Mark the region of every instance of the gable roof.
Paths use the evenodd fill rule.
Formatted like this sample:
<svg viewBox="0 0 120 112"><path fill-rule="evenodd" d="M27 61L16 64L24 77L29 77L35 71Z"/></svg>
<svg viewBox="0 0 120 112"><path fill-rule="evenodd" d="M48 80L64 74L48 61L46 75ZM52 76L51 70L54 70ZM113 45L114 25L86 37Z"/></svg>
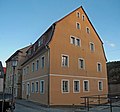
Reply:
<svg viewBox="0 0 120 112"><path fill-rule="evenodd" d="M98 38L102 44L102 47L105 59L107 62L107 60L103 46L103 42L100 37L96 30L95 29L92 23L87 15L87 14L81 5L80 7L79 7L70 13L65 16L59 20L55 22L56 24L64 19L79 9L82 9L89 22L96 34Z"/></svg>

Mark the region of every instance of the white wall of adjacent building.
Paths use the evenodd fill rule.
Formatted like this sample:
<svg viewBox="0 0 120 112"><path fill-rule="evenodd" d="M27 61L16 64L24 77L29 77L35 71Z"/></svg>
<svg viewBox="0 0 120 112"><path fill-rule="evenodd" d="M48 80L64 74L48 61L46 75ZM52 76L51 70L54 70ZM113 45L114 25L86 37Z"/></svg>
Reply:
<svg viewBox="0 0 120 112"><path fill-rule="evenodd" d="M4 79L0 78L0 92L3 92L3 80Z"/></svg>

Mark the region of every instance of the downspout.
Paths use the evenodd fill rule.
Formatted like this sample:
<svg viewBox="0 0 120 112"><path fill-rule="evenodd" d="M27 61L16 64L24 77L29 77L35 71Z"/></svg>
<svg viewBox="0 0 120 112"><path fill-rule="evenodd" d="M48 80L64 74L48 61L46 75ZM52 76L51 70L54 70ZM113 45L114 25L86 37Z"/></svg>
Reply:
<svg viewBox="0 0 120 112"><path fill-rule="evenodd" d="M48 107L50 107L50 50L49 46L46 46L46 48L48 51Z"/></svg>

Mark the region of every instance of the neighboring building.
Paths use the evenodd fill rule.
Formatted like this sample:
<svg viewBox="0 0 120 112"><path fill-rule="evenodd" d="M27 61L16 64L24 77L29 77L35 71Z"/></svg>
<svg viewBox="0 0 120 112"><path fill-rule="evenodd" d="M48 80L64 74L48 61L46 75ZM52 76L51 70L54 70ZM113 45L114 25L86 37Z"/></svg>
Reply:
<svg viewBox="0 0 120 112"><path fill-rule="evenodd" d="M120 61L115 61L113 62L108 62L107 64L107 68L108 82L108 90L109 94L120 94Z"/></svg>
<svg viewBox="0 0 120 112"><path fill-rule="evenodd" d="M21 65L21 64L24 59L26 55L26 52L30 46L23 48L19 50L18 50L11 56L10 57L6 62L6 92L8 93L12 93L12 84L13 78L12 80L13 73L12 60L16 59L18 62L17 66L15 70L14 83L14 91L15 97L19 98L23 97L21 96L22 94L21 95L22 91L21 87L22 88L21 86L22 80Z"/></svg>
<svg viewBox="0 0 120 112"><path fill-rule="evenodd" d="M3 82L4 76L4 72L1 60L0 62L0 92L3 92Z"/></svg>
<svg viewBox="0 0 120 112"><path fill-rule="evenodd" d="M23 71L22 82L22 96L24 99L28 99L32 101L38 102L45 105L79 105L83 100L79 97L86 96L102 94L107 94L108 92L107 78L106 63L106 59L103 47L103 43L89 19L87 15L82 7L80 7L69 14L63 18L51 25L47 31L28 49L26 58L22 66Z"/></svg>

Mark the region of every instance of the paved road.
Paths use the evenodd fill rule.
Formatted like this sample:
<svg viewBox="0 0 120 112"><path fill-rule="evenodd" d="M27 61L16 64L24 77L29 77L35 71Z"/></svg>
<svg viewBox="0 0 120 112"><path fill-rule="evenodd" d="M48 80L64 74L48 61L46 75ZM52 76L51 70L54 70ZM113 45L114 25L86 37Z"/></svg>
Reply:
<svg viewBox="0 0 120 112"><path fill-rule="evenodd" d="M87 110L72 108L50 108L44 107L40 105L29 101L23 100L17 100L16 103L16 107L15 112L88 112L88 111ZM89 112L107 112L111 112L109 106L98 106L100 107L90 108L90 111ZM113 107L112 112L120 112L120 107L115 107ZM120 102L118 103L116 103L120 106L120 103Z"/></svg>

